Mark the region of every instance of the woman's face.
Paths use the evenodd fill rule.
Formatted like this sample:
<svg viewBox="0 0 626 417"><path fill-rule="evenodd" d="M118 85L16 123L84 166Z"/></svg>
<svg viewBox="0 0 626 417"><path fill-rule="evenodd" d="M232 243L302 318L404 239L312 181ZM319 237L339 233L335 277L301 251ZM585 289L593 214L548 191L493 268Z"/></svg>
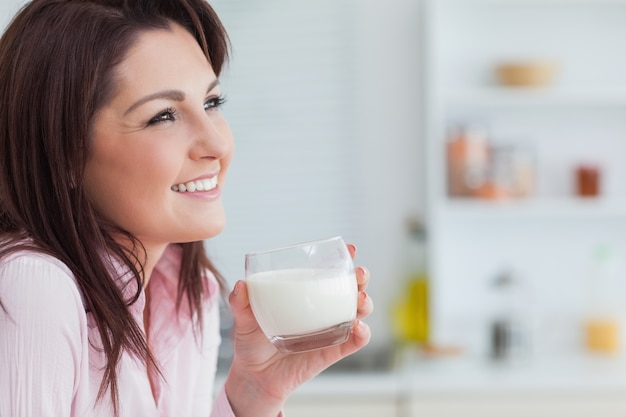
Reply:
<svg viewBox="0 0 626 417"><path fill-rule="evenodd" d="M116 71L116 88L113 99L97 113L92 128L91 148L85 172L85 185L88 197L101 216L137 237L145 247L205 239L221 232L225 223L225 215L221 199L225 176L233 153L233 138L228 125L218 109L222 101L216 75L194 38L181 26L173 24L171 30L153 30L144 32Z"/></svg>

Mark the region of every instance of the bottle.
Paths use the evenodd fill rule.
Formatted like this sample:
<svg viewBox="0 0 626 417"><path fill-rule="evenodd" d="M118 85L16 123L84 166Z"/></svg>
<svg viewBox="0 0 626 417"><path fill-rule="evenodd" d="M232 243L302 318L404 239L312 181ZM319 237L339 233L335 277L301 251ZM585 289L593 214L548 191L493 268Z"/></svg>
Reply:
<svg viewBox="0 0 626 417"><path fill-rule="evenodd" d="M395 337L402 343L427 344L429 337L429 290L426 257L426 232L422 224L417 219L411 218L407 221L407 238L405 275L401 293L394 306L393 315Z"/></svg>
<svg viewBox="0 0 626 417"><path fill-rule="evenodd" d="M593 259L592 270L589 278L587 295L588 303L584 325L585 347L590 353L616 354L621 348L620 340L622 329L619 294L618 281L619 266L616 254L609 246L601 245L596 248Z"/></svg>
<svg viewBox="0 0 626 417"><path fill-rule="evenodd" d="M491 358L500 362L519 363L529 358L531 351L531 335L532 317L530 292L527 286L518 273L510 269L503 269L495 278L492 284L492 288L496 303L495 314L491 323L490 332Z"/></svg>

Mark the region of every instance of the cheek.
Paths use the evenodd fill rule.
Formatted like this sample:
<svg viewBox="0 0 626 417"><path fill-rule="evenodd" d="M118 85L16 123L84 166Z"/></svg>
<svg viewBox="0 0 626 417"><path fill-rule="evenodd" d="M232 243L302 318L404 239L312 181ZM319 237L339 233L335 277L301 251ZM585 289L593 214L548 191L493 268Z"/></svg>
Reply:
<svg viewBox="0 0 626 417"><path fill-rule="evenodd" d="M88 162L85 171L85 189L90 200L101 215L117 223L120 217L132 217L136 215L140 215L144 207L156 204L156 199L162 199L169 190L180 166L173 162L171 152L163 151L154 147L143 152L128 148L112 154L108 153L101 153Z"/></svg>

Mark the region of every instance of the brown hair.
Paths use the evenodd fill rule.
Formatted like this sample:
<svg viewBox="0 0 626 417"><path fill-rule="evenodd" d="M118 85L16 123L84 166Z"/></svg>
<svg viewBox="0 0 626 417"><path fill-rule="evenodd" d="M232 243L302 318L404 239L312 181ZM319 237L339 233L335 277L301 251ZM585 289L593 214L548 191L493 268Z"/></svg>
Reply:
<svg viewBox="0 0 626 417"><path fill-rule="evenodd" d="M189 30L203 50L217 76L228 57L228 37L214 10L203 0L34 0L17 14L0 40L0 243L0 257L21 249L37 250L55 256L70 268L84 297L86 309L96 321L107 362L98 398L109 389L116 414L119 406L117 392L117 365L124 350L144 360L149 369L158 369L141 330L127 308L138 299L142 286L142 262L146 255L140 243L129 233L105 222L93 209L83 189L83 173L90 146L90 127L97 111L112 98L115 91L115 68L124 58L140 34L147 30L168 29L173 21ZM178 303L185 297L200 324L202 317L201 303L203 298L202 272L207 268L215 273L224 288L223 281L205 254L203 242L182 243L183 258L178 291ZM125 299L110 273L103 250L125 264L133 275L138 288L131 299ZM122 233L135 245L131 250L116 243L112 236Z"/></svg>

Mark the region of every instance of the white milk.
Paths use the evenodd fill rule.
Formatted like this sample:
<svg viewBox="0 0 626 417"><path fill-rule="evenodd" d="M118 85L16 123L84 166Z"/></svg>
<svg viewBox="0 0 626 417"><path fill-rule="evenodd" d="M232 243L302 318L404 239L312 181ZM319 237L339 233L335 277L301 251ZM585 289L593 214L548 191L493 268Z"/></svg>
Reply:
<svg viewBox="0 0 626 417"><path fill-rule="evenodd" d="M339 270L297 269L264 272L253 274L246 278L251 305L256 318L267 337L296 335L320 330L355 319L357 306L357 286L355 274Z"/></svg>

